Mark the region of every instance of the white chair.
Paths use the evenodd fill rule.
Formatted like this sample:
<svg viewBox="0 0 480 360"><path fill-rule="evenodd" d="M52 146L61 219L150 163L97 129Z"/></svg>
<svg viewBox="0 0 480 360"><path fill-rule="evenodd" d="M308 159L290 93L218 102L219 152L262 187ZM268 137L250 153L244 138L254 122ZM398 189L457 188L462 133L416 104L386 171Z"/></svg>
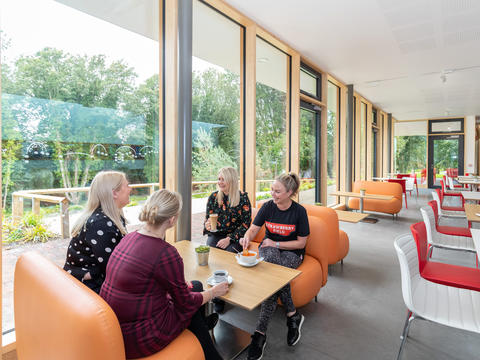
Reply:
<svg viewBox="0 0 480 360"><path fill-rule="evenodd" d="M394 244L400 264L403 299L408 310L407 316L401 338L402 340L397 358L397 360L401 358L402 352L407 339L410 326L414 319L422 319L464 330L480 333L480 292L434 283L426 280L420 275L416 244L413 237L409 234L399 236L395 241Z"/></svg>
<svg viewBox="0 0 480 360"><path fill-rule="evenodd" d="M414 183L415 179L410 177L404 179L407 181L405 182L406 192L409 192L410 194L411 195L414 190Z"/></svg>
<svg viewBox="0 0 480 360"><path fill-rule="evenodd" d="M445 217L462 218L466 218L466 215L464 211L456 211L442 210L440 204L440 199L436 191L432 191L434 192L431 192L433 199L434 200L436 201L438 210L439 218Z"/></svg>
<svg viewBox="0 0 480 360"><path fill-rule="evenodd" d="M435 220L435 214L430 206L425 206L420 209L427 232L427 239L430 246L430 256L434 246L435 247L453 250L458 250L471 252L475 252L475 247L473 242L472 237L453 235L449 235L438 232L436 227Z"/></svg>

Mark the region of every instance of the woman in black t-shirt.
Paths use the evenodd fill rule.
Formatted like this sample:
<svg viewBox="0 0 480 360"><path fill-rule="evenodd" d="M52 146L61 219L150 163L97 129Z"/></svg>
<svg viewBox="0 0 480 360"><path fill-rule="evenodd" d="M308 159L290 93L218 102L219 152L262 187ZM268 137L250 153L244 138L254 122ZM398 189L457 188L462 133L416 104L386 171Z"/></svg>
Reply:
<svg viewBox="0 0 480 360"><path fill-rule="evenodd" d="M259 253L269 262L292 268L296 268L302 263L309 229L307 213L303 207L290 198L297 193L300 183L298 175L290 173L278 176L271 187L271 194L273 198L262 206L244 237L240 242L244 248L248 248L250 242L256 235L263 224L266 228L265 237L259 247ZM287 345L292 346L299 342L304 316L295 310L289 284L262 303L258 321L248 352L248 360L260 359L263 355L263 351L266 340L266 332L268 324L277 306L277 301L279 297L287 310Z"/></svg>

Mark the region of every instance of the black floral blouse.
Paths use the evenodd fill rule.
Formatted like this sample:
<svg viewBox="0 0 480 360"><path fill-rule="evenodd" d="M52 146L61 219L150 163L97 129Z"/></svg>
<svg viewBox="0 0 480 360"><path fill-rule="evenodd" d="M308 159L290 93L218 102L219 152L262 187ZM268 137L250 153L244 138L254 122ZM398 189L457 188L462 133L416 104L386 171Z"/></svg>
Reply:
<svg viewBox="0 0 480 360"><path fill-rule="evenodd" d="M231 242L238 242L244 235L251 223L251 206L247 192L240 192L240 200L238 205L234 207L229 207L229 198L225 194L223 200L223 205L220 207L217 200L218 191L215 191L209 196L207 204L205 221L208 219L210 214L214 213L218 214L217 232L213 234L221 234L230 237ZM204 235L210 233L204 228L203 233Z"/></svg>
<svg viewBox="0 0 480 360"><path fill-rule="evenodd" d="M112 252L123 237L123 235L111 219L103 213L102 209L99 206L88 219L79 234L71 239L68 249L64 269L93 290L98 293L105 278L106 266ZM82 280L86 272L90 272L92 280ZM121 221L125 224L123 217Z"/></svg>

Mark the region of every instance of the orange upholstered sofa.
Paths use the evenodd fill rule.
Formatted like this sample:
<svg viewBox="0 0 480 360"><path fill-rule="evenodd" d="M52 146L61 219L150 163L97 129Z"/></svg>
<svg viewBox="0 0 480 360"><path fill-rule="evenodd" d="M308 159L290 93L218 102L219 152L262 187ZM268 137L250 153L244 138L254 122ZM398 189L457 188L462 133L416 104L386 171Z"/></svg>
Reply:
<svg viewBox="0 0 480 360"><path fill-rule="evenodd" d="M331 265L343 260L347 256L349 249L349 240L348 236L344 231L339 229L339 222L337 213L333 209L326 207L307 204L301 204L306 210L308 215L317 217L323 220L327 226L323 235L327 241L328 257L328 264Z"/></svg>
<svg viewBox="0 0 480 360"><path fill-rule="evenodd" d="M364 199L364 210L369 211L385 213L395 215L402 209L402 200L403 192L402 187L399 183L394 183L374 181L361 181L357 180L354 184L353 191L359 193L361 189L365 189L367 194L388 195L394 196L394 198L390 200L384 200ZM348 207L352 209L359 209L359 198L349 198Z"/></svg>
<svg viewBox="0 0 480 360"><path fill-rule="evenodd" d="M87 359L120 360L125 359L124 343L119 323L113 311L103 299L76 279L37 253L30 252L21 255L16 264L14 280L14 295L16 346L18 358L24 360L46 359L51 360L83 360ZM183 359L188 360L205 359L200 343L190 330L186 330L162 351L142 359L147 360Z"/></svg>
<svg viewBox="0 0 480 360"><path fill-rule="evenodd" d="M326 284L328 275L328 257L327 242L324 236L327 226L324 220L309 215L310 234L307 240L305 253L305 257L298 269L303 272L291 282L291 288L293 301L296 307L300 307L308 303L316 297L321 288ZM258 251L258 247L265 235L265 226L262 227L250 246L253 250ZM257 210L252 208L252 218L255 217Z"/></svg>

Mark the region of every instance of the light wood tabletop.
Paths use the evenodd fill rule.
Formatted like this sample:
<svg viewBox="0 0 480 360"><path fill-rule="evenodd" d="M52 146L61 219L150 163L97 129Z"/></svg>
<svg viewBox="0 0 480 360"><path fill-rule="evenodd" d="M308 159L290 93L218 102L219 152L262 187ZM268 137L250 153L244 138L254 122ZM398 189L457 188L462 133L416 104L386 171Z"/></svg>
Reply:
<svg viewBox="0 0 480 360"><path fill-rule="evenodd" d="M475 215L478 214L480 215L480 205L471 204L467 204L467 203L463 206L465 207L465 211L467 218L468 221L473 222L480 222L480 216Z"/></svg>
<svg viewBox="0 0 480 360"><path fill-rule="evenodd" d="M338 216L339 221L341 221L353 223L357 223L365 218L369 216L369 214L356 212L339 210L335 210Z"/></svg>
<svg viewBox="0 0 480 360"><path fill-rule="evenodd" d="M335 192L330 192L329 195L336 196L351 197L368 199L383 200L390 200L394 198L394 196L390 195L386 195L372 194L366 193L365 195L361 195L360 193L355 192L337 191L333 191Z"/></svg>
<svg viewBox="0 0 480 360"><path fill-rule="evenodd" d="M220 298L230 303L247 309L252 310L267 298L279 290L300 274L301 271L266 262L262 262L252 267L245 267L238 264L235 258L236 254L211 247L207 266L199 266L197 263L195 247L199 245L190 241L184 240L173 244L177 249L184 262L185 280L198 280L202 282L205 288L208 288L207 280L215 270L227 270L229 274L233 277L233 282L230 286L227 294Z"/></svg>

